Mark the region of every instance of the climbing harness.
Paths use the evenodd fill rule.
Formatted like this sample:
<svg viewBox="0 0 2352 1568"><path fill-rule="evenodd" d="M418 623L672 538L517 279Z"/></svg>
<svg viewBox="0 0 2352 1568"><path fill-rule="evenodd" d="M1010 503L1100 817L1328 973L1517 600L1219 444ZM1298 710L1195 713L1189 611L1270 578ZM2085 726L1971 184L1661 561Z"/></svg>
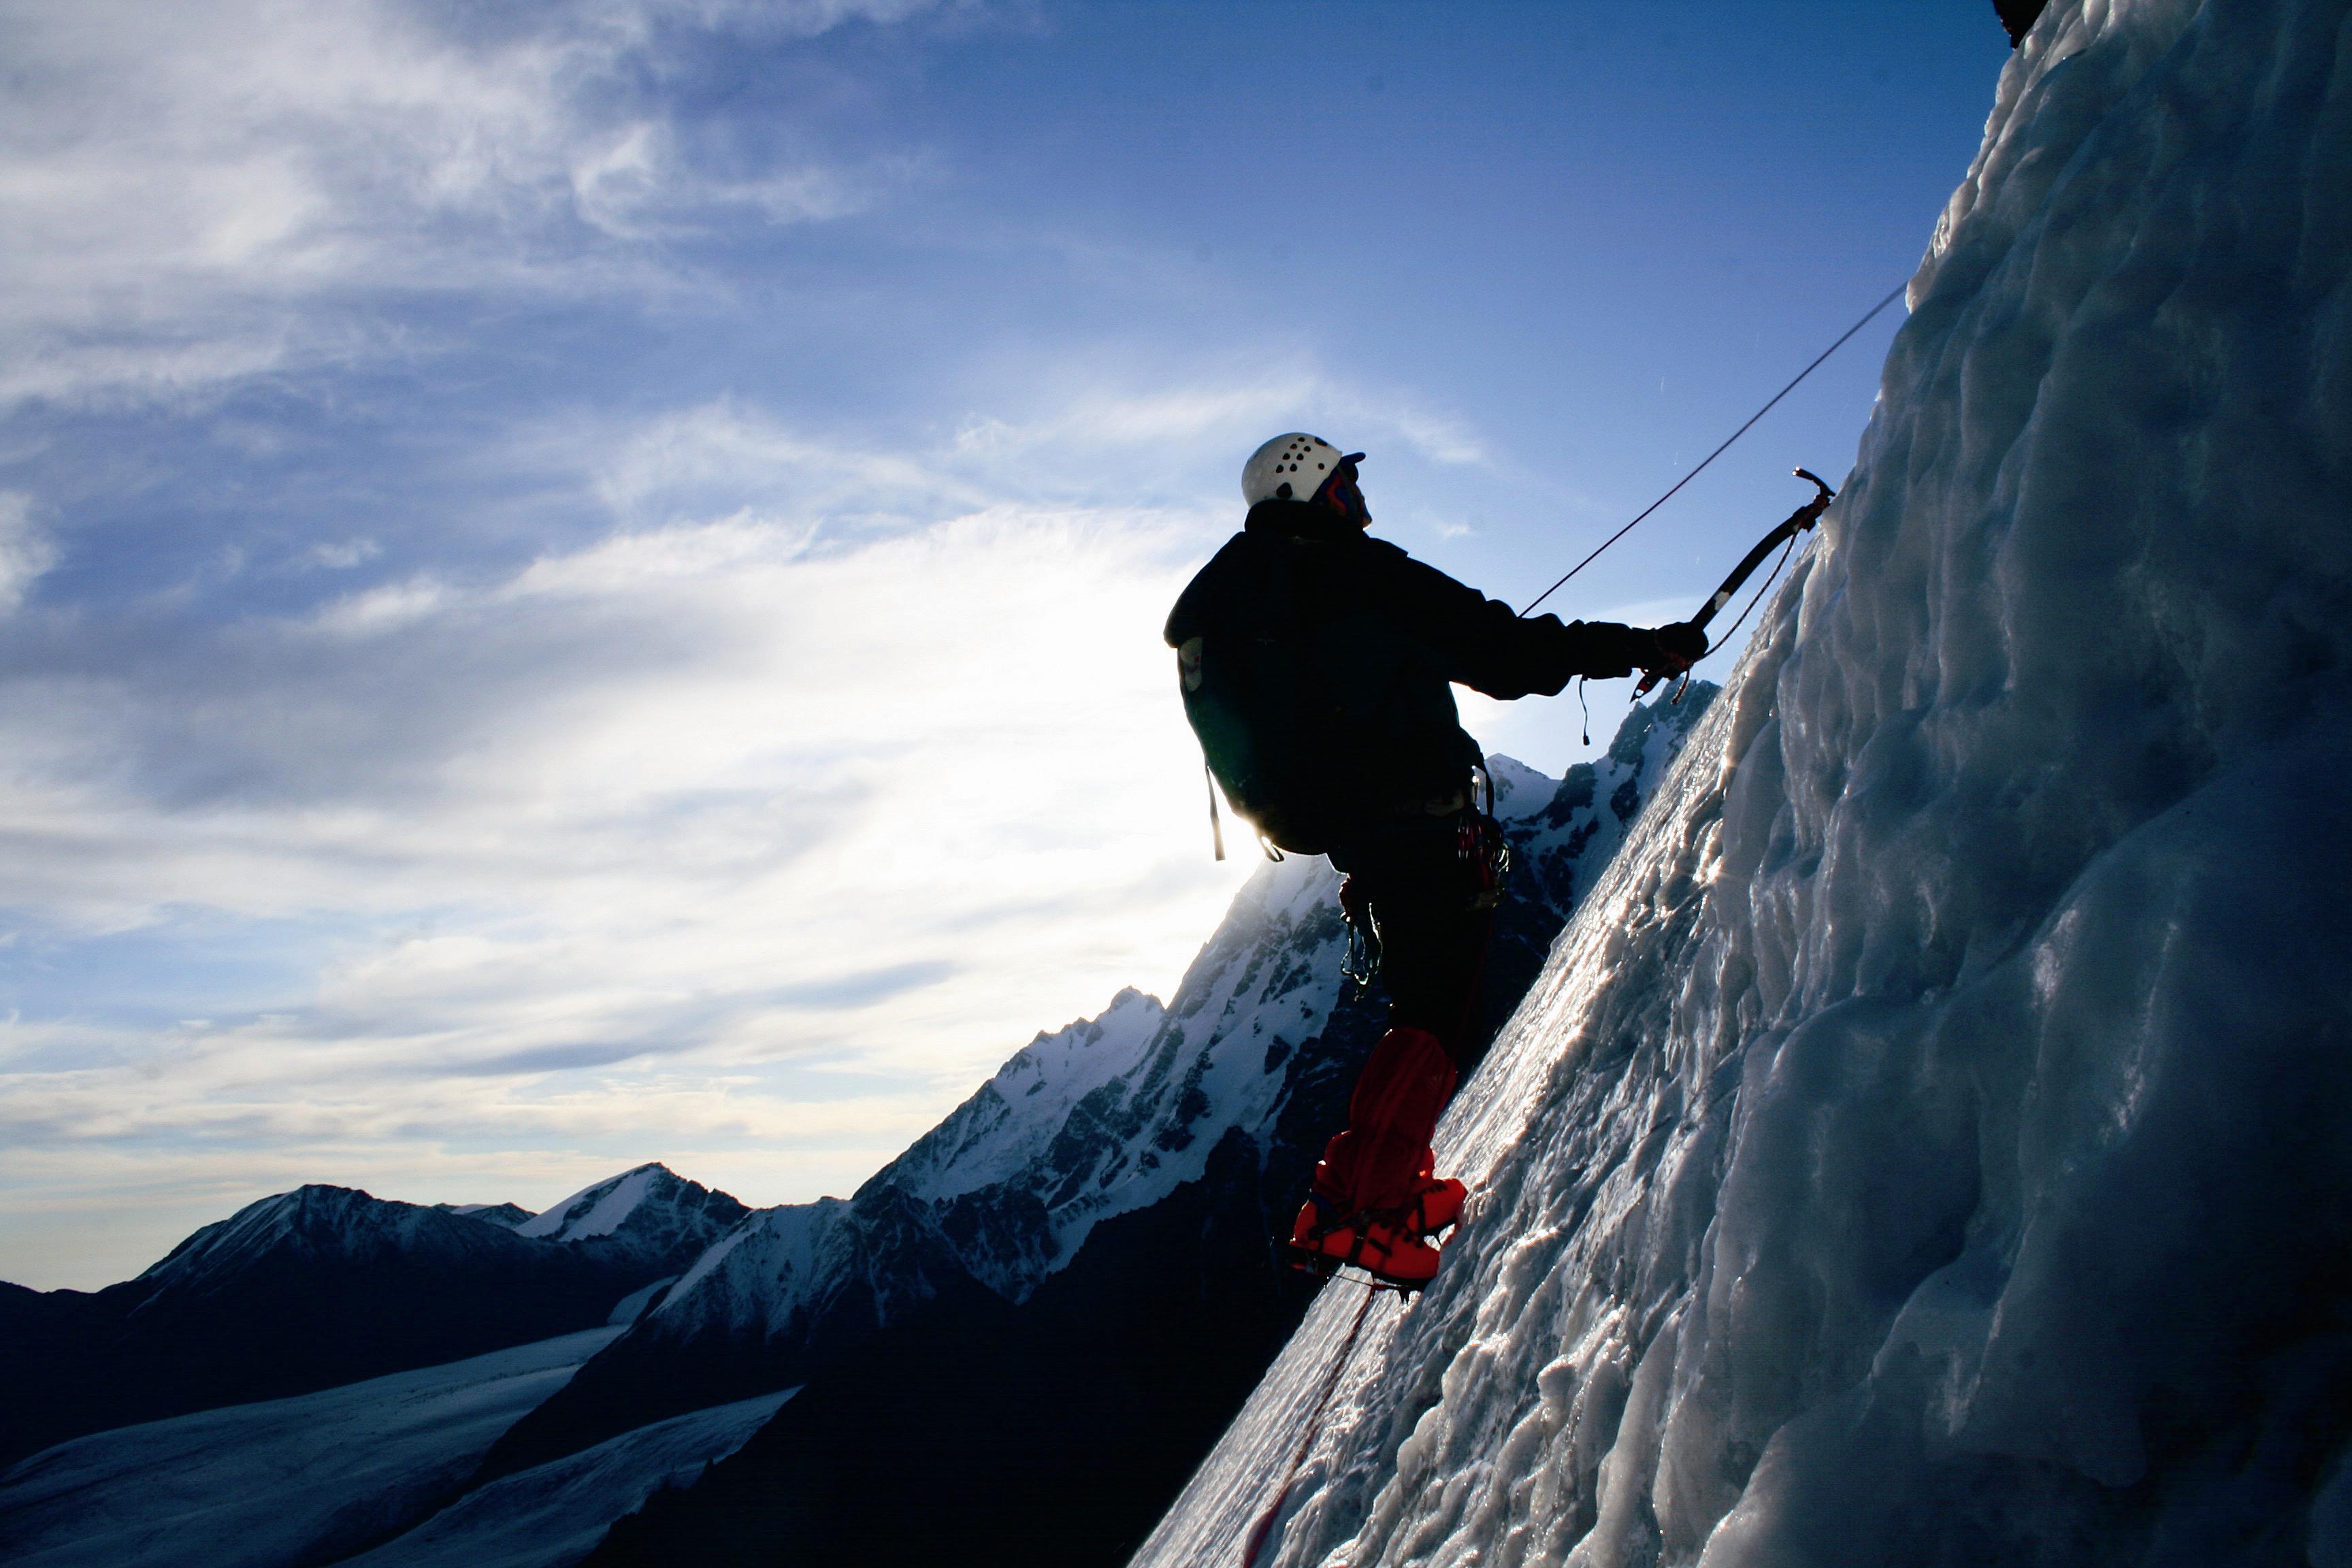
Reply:
<svg viewBox="0 0 2352 1568"><path fill-rule="evenodd" d="M1467 872L1473 889L1469 908L1475 910L1491 910L1498 903L1513 864L1513 849L1499 822L1487 812L1471 811L1462 814L1455 829L1455 855Z"/></svg>
<svg viewBox="0 0 2352 1568"><path fill-rule="evenodd" d="M1290 1459L1273 1502L1256 1523L1246 1541L1241 1568L1255 1568L1257 1560L1288 1501L1299 1472L1319 1433L1340 1372L1345 1368L1359 1338L1374 1296L1378 1289L1368 1291L1360 1304L1339 1353L1332 1359L1301 1439Z"/></svg>
<svg viewBox="0 0 2352 1568"><path fill-rule="evenodd" d="M1697 476L1809 375L1903 293L1908 282L1890 291L1700 462L1642 511L1606 540L1528 605L1521 613L1522 618L1531 615L1538 606Z"/></svg>
<svg viewBox="0 0 2352 1568"><path fill-rule="evenodd" d="M1473 764L1467 797L1458 791L1429 807L1433 813L1443 810L1454 816L1453 840L1454 858L1463 869L1468 891L1467 909L1475 912L1497 907L1515 864L1515 851L1505 829L1494 815L1496 795L1493 778L1483 764ZM1360 993L1367 992L1381 968L1382 944L1366 892L1352 874L1342 878L1337 895L1348 935L1348 947L1341 964L1341 975Z"/></svg>
<svg viewBox="0 0 2352 1568"><path fill-rule="evenodd" d="M1800 467L1792 474L1814 484L1818 493L1765 535L1741 561L1700 609L1691 618L1689 624L1702 631L1774 549L1787 543L1780 563L1722 638L1713 640L1707 652L1715 651L1746 620L1795 549L1797 536L1813 527L1836 494L1816 475ZM1645 671L1633 694L1636 702L1663 679L1657 672ZM1688 683L1688 670L1683 671L1683 685L1673 700L1678 702Z"/></svg>

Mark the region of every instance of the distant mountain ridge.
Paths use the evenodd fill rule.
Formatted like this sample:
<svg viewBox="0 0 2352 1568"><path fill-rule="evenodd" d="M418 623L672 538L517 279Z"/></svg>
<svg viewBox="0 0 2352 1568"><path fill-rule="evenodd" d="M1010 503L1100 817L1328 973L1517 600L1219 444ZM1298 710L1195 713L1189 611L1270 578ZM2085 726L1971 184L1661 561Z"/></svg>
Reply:
<svg viewBox="0 0 2352 1568"><path fill-rule="evenodd" d="M229 1404L278 1397L459 1358L603 1324L621 1300L688 1264L749 1211L733 1199L650 1164L599 1184L550 1211L568 1214L626 1189L627 1202L591 1233L523 1235L500 1205L471 1213L385 1200L354 1189L315 1184L260 1200L193 1234L137 1279L92 1293L0 1289L0 1379L12 1395L0 1408L0 1465L77 1434Z"/></svg>

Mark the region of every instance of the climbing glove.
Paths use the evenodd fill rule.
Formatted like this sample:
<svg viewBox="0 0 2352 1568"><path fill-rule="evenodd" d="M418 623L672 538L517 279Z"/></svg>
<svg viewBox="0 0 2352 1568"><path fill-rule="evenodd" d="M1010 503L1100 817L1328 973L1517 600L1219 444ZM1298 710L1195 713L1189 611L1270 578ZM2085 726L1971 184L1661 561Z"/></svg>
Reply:
<svg viewBox="0 0 2352 1568"><path fill-rule="evenodd" d="M1638 660L1643 668L1661 675L1671 676L1687 669L1708 651L1708 640L1703 629L1688 621L1658 626L1646 634L1654 645L1654 656Z"/></svg>

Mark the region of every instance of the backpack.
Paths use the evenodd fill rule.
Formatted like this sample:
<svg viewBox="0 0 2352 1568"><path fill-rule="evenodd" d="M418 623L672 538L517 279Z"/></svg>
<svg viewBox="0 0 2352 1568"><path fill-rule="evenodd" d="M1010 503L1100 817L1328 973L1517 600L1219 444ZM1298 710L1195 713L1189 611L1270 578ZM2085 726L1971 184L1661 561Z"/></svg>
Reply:
<svg viewBox="0 0 2352 1568"><path fill-rule="evenodd" d="M1244 540L1220 554L1188 590L1171 628L1190 632L1177 645L1181 689L1188 721L1201 744L1207 770L1227 800L1271 847L1297 854L1325 854L1344 825L1360 814L1352 787L1361 720L1380 701L1384 664L1360 616L1339 616L1300 601L1297 542Z"/></svg>

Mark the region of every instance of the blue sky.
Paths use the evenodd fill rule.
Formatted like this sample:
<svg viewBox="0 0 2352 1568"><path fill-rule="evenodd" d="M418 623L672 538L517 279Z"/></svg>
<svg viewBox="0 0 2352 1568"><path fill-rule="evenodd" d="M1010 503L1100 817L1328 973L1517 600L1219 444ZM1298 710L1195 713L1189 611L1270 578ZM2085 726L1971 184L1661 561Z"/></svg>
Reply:
<svg viewBox="0 0 2352 1568"><path fill-rule="evenodd" d="M1670 482L1913 267L1974 149L2007 48L1989 5L968 5L606 0L563 5L14 3L0 12L0 1279L89 1287L136 1272L191 1226L306 1179L415 1199L542 1203L648 1157L763 1204L848 1191L1035 1032L1099 1010L1122 984L1166 992L1248 868L1207 861L1197 767L1156 631L1177 586L1237 522L1239 462L1266 435L1303 427L1363 450L1377 531L1496 595L1522 603ZM1786 469L1849 466L1900 310L1890 310L1676 500L1547 606L1590 617L1670 618L1805 493ZM1465 705L1482 740L1555 773L1583 752L1573 701ZM1591 689L1603 743L1628 689Z"/></svg>

